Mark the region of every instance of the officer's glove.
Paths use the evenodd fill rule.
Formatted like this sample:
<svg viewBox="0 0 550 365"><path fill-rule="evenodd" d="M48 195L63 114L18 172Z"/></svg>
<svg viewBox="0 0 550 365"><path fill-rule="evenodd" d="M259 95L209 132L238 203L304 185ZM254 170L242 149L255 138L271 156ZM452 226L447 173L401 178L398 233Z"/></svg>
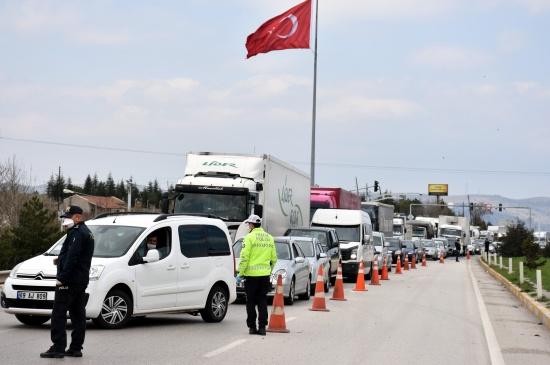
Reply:
<svg viewBox="0 0 550 365"><path fill-rule="evenodd" d="M238 274L237 273L236 280L237 285L238 285L242 282L243 278Z"/></svg>
<svg viewBox="0 0 550 365"><path fill-rule="evenodd" d="M58 280L56 280L56 286L61 287L59 286L63 286L63 284Z"/></svg>

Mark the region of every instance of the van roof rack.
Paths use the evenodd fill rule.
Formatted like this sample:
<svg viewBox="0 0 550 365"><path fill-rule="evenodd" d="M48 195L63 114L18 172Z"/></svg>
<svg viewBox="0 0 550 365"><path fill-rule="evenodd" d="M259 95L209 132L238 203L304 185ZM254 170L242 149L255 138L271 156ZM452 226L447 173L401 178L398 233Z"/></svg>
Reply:
<svg viewBox="0 0 550 365"><path fill-rule="evenodd" d="M109 213L102 213L91 219L93 220L108 217L116 216L133 215L145 215L143 214L152 215L158 215L162 213L146 212L111 212Z"/></svg>
<svg viewBox="0 0 550 365"><path fill-rule="evenodd" d="M155 217L154 222L157 222L171 217L186 216L193 216L209 218L219 219L223 221L228 221L228 219L216 215L203 213L171 213L167 214L160 214L156 219Z"/></svg>

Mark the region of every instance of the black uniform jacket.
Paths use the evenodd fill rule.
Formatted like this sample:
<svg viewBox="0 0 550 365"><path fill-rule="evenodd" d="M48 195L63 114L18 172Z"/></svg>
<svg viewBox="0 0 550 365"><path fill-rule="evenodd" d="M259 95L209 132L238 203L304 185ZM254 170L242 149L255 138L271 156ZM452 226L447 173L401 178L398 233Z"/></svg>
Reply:
<svg viewBox="0 0 550 365"><path fill-rule="evenodd" d="M79 285L86 286L89 282L89 272L94 249L94 238L92 233L84 223L80 223L68 230L66 238L64 242L58 258L57 273L57 279L64 285Z"/></svg>

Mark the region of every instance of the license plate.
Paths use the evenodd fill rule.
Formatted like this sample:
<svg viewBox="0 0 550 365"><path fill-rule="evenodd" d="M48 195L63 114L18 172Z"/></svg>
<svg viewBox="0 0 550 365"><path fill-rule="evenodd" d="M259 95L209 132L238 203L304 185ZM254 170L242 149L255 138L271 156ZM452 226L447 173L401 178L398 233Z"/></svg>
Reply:
<svg viewBox="0 0 550 365"><path fill-rule="evenodd" d="M17 294L17 299L34 300L47 300L47 292L42 292L22 291L18 291Z"/></svg>

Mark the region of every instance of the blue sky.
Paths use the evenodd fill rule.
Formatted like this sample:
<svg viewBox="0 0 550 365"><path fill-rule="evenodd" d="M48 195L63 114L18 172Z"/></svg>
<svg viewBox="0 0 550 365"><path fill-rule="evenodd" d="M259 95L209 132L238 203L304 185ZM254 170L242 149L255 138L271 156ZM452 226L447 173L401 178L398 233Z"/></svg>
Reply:
<svg viewBox="0 0 550 365"><path fill-rule="evenodd" d="M356 176L361 185L379 180L384 188L397 192L425 192L429 183L450 183L450 194L479 193L499 194L511 197L550 196L550 128L547 121L550 114L550 48L546 37L550 32L550 0L324 0L320 2L317 150L317 184L354 187ZM0 1L0 135L6 137L167 152L212 151L272 154L309 172L313 54L311 50L280 51L245 59L245 38L263 22L299 2L282 0L82 1ZM88 172L104 177L111 171L116 179L132 177L141 184L156 177L164 186L183 176L184 157L84 149L0 140L0 160L15 156L35 184L43 183L61 164L64 174L81 183ZM498 171L526 171L530 174L505 174ZM472 170L497 171L480 174Z"/></svg>

